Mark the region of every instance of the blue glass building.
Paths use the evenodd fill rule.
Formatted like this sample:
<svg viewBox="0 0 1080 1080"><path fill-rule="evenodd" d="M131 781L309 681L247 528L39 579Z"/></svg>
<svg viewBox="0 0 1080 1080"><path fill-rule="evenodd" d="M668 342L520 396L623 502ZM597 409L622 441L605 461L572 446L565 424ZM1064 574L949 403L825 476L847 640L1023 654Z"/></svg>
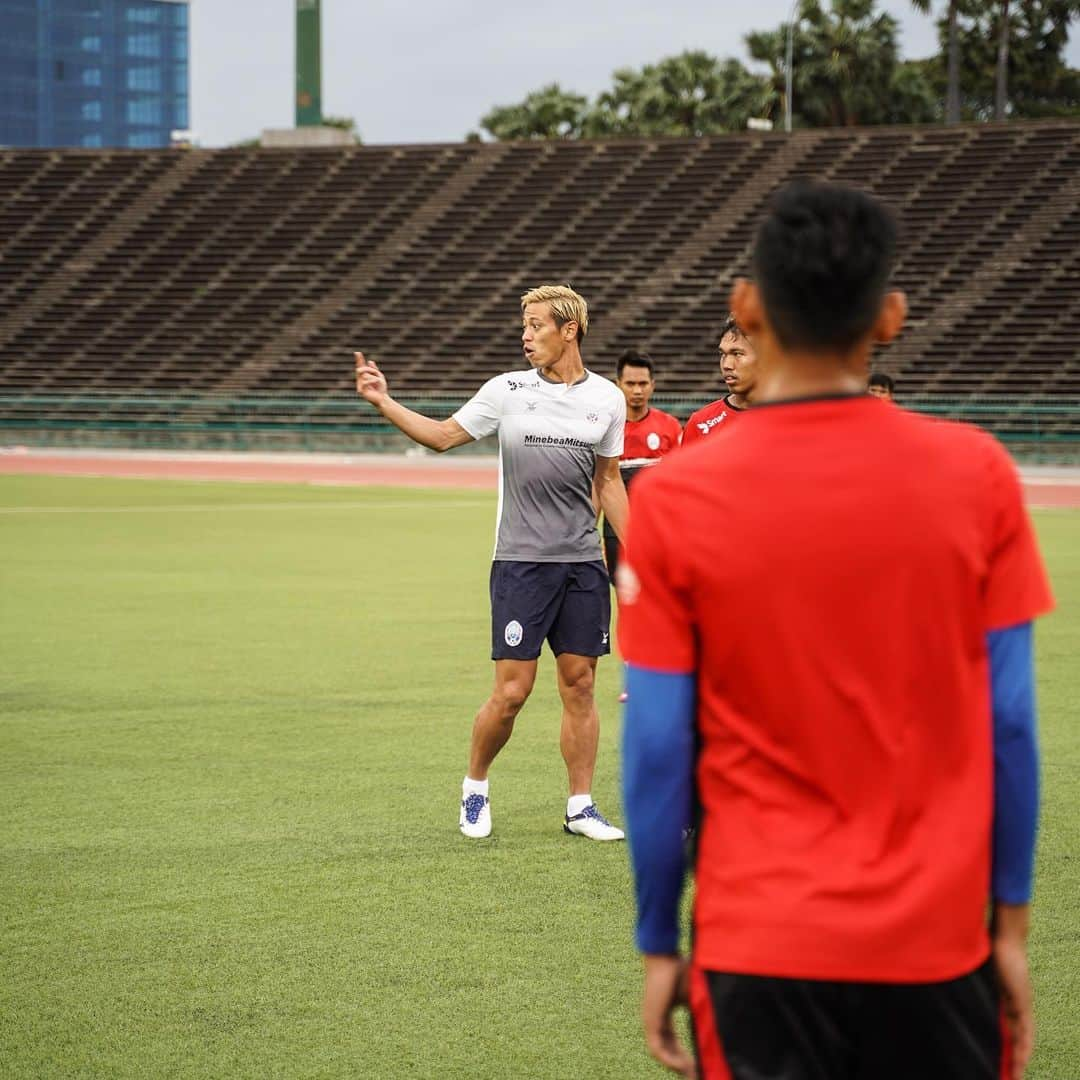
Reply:
<svg viewBox="0 0 1080 1080"><path fill-rule="evenodd" d="M188 3L184 0L0 0L0 147L168 147L172 130L189 128Z"/></svg>

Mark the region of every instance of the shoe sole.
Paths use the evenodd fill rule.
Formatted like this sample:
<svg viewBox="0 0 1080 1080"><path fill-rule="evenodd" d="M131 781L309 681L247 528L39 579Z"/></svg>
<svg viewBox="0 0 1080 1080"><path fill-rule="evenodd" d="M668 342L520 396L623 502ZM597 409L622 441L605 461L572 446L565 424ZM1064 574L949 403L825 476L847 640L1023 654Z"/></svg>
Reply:
<svg viewBox="0 0 1080 1080"><path fill-rule="evenodd" d="M459 823L459 830L464 837L471 839L480 839L485 838L491 835L492 829L490 822L487 831L482 833L471 833L466 831L464 823Z"/></svg>
<svg viewBox="0 0 1080 1080"><path fill-rule="evenodd" d="M597 837L591 837L586 834L577 832L564 823L563 826L564 832L570 835L592 840L599 842L616 842L625 840L625 835L618 837L603 838Z"/></svg>

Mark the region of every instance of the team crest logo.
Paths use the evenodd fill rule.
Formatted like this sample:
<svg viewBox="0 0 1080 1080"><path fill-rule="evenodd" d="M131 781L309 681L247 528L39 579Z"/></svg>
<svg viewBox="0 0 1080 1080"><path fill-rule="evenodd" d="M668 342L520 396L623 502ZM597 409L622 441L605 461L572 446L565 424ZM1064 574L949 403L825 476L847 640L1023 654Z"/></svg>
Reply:
<svg viewBox="0 0 1080 1080"><path fill-rule="evenodd" d="M649 449L654 451L659 449L661 442L660 437L656 432L651 432L647 435L646 444Z"/></svg>
<svg viewBox="0 0 1080 1080"><path fill-rule="evenodd" d="M523 626L516 620L512 620L506 624L504 632L504 638L507 645L511 647L516 647L521 644L523 637Z"/></svg>
<svg viewBox="0 0 1080 1080"><path fill-rule="evenodd" d="M597 423L599 420L599 413L595 411L590 411L592 412L587 413L586 419L591 423Z"/></svg>

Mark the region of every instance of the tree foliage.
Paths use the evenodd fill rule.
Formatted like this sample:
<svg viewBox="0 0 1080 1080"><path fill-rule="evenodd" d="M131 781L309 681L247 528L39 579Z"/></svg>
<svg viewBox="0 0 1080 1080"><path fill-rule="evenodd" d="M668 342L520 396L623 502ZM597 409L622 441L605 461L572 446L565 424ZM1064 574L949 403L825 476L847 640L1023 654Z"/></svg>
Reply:
<svg viewBox="0 0 1080 1080"><path fill-rule="evenodd" d="M768 117L775 104L774 95L766 80L749 72L737 59L719 60L702 51L688 51L638 70L620 69L613 74L613 88L601 94L585 119L583 133L589 135L668 135L695 136L744 129L750 117Z"/></svg>
<svg viewBox="0 0 1080 1080"><path fill-rule="evenodd" d="M520 139L574 138L582 136L589 103L585 97L562 89L556 82L528 94L519 104L495 107L480 120L481 128L497 140Z"/></svg>
<svg viewBox="0 0 1080 1080"><path fill-rule="evenodd" d="M1006 87L1006 115L1016 117L1080 116L1080 71L1070 68L1063 58L1071 20L1080 15L1080 0L1020 0L1008 6L1008 27ZM985 120L994 117L995 84L1002 3L998 0L958 0L959 84L961 115L968 120ZM939 57L934 57L927 68L939 90L946 78ZM948 39L946 19L938 20L939 38L944 48Z"/></svg>
<svg viewBox="0 0 1080 1080"><path fill-rule="evenodd" d="M323 116L320 122L322 126L334 128L345 131L352 136L356 144L362 144L362 140L357 128L356 119L349 117Z"/></svg>
<svg viewBox="0 0 1080 1080"><path fill-rule="evenodd" d="M519 104L495 107L481 119L480 127L495 139L556 138L657 135L698 135L743 129L749 117L768 115L773 99L766 80L751 74L736 60L720 61L702 51L689 51L637 70L626 68L614 72L612 88L600 94L594 103L553 83L531 93Z"/></svg>
<svg viewBox="0 0 1080 1080"><path fill-rule="evenodd" d="M903 61L899 52L897 19L877 9L876 0L801 0L793 33L793 125L803 127L923 123L944 119L989 119L1007 91L1007 115L1024 117L1080 115L1080 74L1063 61L1070 20L1080 14L1080 0L911 0L912 6L928 16L938 11L940 54L927 60ZM623 68L612 74L612 85L593 101L553 83L529 94L520 103L493 108L479 123L485 134L496 139L565 138L620 136L693 136L745 129L750 118L781 119L785 105L787 24L745 36L749 57L766 71L759 75L735 58L721 60L697 49L637 69ZM1008 35L1002 39L1002 12L1008 16Z"/></svg>
<svg viewBox="0 0 1080 1080"><path fill-rule="evenodd" d="M901 63L897 40L898 23L890 14L876 12L874 0L830 0L827 7L817 0L804 0L793 32L793 126L811 127L924 122L934 118L934 89L918 67ZM751 57L769 67L771 84L781 103L785 93L787 24L773 30L748 34L746 40Z"/></svg>

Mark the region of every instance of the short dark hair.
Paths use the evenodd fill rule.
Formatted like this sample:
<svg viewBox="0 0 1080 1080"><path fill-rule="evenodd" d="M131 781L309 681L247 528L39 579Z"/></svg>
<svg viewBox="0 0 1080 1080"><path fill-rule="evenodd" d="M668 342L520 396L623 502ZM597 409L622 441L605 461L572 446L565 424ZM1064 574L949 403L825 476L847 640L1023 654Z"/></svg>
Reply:
<svg viewBox="0 0 1080 1080"><path fill-rule="evenodd" d="M884 387L891 395L894 391L895 384L892 377L885 373L881 372L872 372L868 379L868 387L877 386Z"/></svg>
<svg viewBox="0 0 1080 1080"><path fill-rule="evenodd" d="M781 345L813 351L850 347L866 335L875 322L893 265L898 227L890 211L867 194L837 185L795 182L780 190L772 200L766 217L757 232L753 256L753 269L770 325Z"/></svg>
<svg viewBox="0 0 1080 1080"><path fill-rule="evenodd" d="M625 351L619 356L616 367L617 377L621 378L625 367L630 366L643 367L649 370L650 378L654 378L654 361L646 354L632 349Z"/></svg>
<svg viewBox="0 0 1080 1080"><path fill-rule="evenodd" d="M733 334L746 339L746 333L739 325L734 314L729 312L721 328L719 336L719 341L729 334Z"/></svg>

